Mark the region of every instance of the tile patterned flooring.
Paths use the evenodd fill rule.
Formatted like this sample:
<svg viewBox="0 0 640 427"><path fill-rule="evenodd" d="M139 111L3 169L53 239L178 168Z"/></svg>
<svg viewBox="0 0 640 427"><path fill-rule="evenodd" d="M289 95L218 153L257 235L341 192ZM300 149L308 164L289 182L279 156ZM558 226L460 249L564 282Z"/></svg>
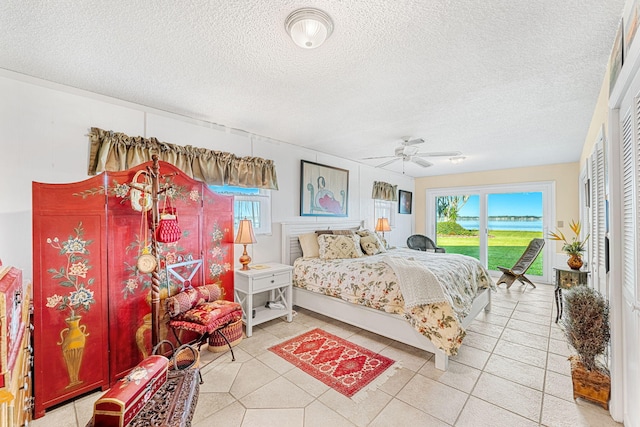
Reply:
<svg viewBox="0 0 640 427"><path fill-rule="evenodd" d="M412 425L421 426L599 426L619 426L603 408L580 399L573 401L569 364L566 358L570 353L561 330L555 323L555 307L552 285L540 285L535 289L516 284L508 290L502 285L494 295L491 313L482 313L472 324L458 355L451 358L448 372L435 370L433 355L299 308L292 324L278 319L255 327L253 336L235 347L236 361L231 363L230 353L212 353L202 348L203 378L192 427L218 426L303 427L382 426ZM345 397L267 350L271 346L315 327L320 328L398 361L401 367L375 390L369 391L363 401L356 401ZM29 424L34 427L84 427L91 418L93 403L102 394L97 392L46 412L46 416Z"/></svg>

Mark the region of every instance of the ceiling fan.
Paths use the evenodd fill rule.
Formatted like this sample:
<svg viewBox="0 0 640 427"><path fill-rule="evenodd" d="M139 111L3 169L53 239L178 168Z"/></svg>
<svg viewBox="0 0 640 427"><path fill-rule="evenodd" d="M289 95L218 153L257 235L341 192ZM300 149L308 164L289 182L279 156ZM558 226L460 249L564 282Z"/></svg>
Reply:
<svg viewBox="0 0 640 427"><path fill-rule="evenodd" d="M378 168L384 167L401 159L403 162L410 161L422 167L429 167L434 164L422 158L425 157L455 157L463 154L459 151L437 152L420 152L418 147L416 145L424 143L424 139L420 138L412 139L409 137L403 137L401 145L395 148L394 156L380 156L363 158L362 160L387 159L390 159L376 166Z"/></svg>

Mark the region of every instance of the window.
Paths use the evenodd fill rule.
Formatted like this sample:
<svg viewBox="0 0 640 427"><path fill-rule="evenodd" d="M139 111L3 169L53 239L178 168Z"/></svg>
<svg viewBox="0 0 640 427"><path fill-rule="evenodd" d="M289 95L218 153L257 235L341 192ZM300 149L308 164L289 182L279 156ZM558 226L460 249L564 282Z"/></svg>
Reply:
<svg viewBox="0 0 640 427"><path fill-rule="evenodd" d="M271 191L266 189L248 188L229 186L215 186L213 185L208 187L213 191L219 194L234 196L234 230L238 230L239 221L246 218L252 221L255 234L271 234Z"/></svg>
<svg viewBox="0 0 640 427"><path fill-rule="evenodd" d="M388 218L390 226L393 227L395 226L395 213L397 209L397 202L375 199L375 210L374 227L379 217L380 218Z"/></svg>

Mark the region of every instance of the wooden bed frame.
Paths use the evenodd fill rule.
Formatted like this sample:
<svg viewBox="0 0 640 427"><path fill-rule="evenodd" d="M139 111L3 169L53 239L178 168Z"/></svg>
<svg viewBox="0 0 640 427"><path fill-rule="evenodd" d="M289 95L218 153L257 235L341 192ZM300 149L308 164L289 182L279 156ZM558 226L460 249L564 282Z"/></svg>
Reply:
<svg viewBox="0 0 640 427"><path fill-rule="evenodd" d="M388 313L370 308L353 304L340 299L327 296L293 286L293 304L389 338L435 354L435 365L438 370L446 371L448 367L448 357L445 352L435 347L433 343L414 329L401 315ZM282 223L282 262L291 266L298 257L302 256L302 251L298 239L298 235L324 229L357 229L362 223L358 221L343 221L339 222L310 222ZM490 289L482 289L474 300L471 310L468 316L462 320L462 326L466 329L469 325L482 310L489 311L491 306L491 296Z"/></svg>

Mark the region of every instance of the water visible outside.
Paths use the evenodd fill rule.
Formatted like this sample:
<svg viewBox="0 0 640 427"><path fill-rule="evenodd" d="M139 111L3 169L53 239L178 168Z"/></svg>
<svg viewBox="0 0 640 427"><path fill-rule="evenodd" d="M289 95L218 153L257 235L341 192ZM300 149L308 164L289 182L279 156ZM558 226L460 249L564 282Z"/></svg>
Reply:
<svg viewBox="0 0 640 427"><path fill-rule="evenodd" d="M516 263L532 239L543 237L542 193L510 193L506 194L488 194L488 228L487 251L488 269L498 271L498 266L510 268ZM468 255L479 259L480 253L478 230L479 226L478 195L450 196L438 198L437 245L445 248L448 253L458 253ZM528 275L543 275L543 253L541 253L528 271Z"/></svg>

